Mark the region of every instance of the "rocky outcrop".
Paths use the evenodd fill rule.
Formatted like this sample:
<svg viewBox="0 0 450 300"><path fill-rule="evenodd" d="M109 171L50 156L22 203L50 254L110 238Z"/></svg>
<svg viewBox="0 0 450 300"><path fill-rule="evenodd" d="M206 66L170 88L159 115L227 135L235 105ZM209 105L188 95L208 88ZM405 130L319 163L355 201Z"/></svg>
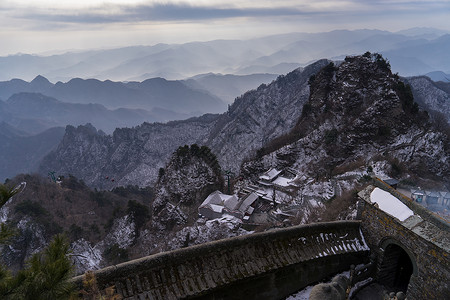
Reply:
<svg viewBox="0 0 450 300"><path fill-rule="evenodd" d="M212 191L223 189L223 179L220 167L214 154L212 154L209 148L205 146L199 147L195 145L179 147L165 168L160 170L160 177L155 189L155 199L152 206L153 222L155 226L162 230L169 230L173 229L175 225L188 224L192 224L198 217L197 208Z"/></svg>
<svg viewBox="0 0 450 300"><path fill-rule="evenodd" d="M136 184L142 186L154 184L158 176L158 171L168 160L170 155L177 147L187 144L207 145L213 151L224 169L238 172L242 162L271 153L273 154L244 167L254 174L273 165L294 167L312 177L330 175L335 169L360 160L366 166L371 161L385 160L395 164L404 164L420 176L436 175L440 177L448 178L449 151L445 136L430 126L427 114L420 111L413 98L413 90L390 71L389 65L381 56L369 54L349 58L337 66L326 60L321 60L303 69L298 69L284 76L279 77L269 85L262 85L256 90L249 91L235 101L223 115L207 115L197 118L164 124L146 123L134 128L117 129L112 136L98 135L86 135L85 131L94 132L85 127L68 127L66 136L56 151L46 157L40 171L46 173L49 168L63 174L71 173L82 179L91 186L108 189L117 185ZM114 182L103 180L114 177Z"/></svg>
<svg viewBox="0 0 450 300"><path fill-rule="evenodd" d="M199 118L194 118L184 121L170 122L166 124L156 123L144 123L138 127L117 129L112 136L105 135L89 125L76 127L68 126L63 140L56 150L46 157L41 164L40 172L46 174L50 168L60 174L71 174L82 179L89 185L103 189L110 189L116 186L124 186L129 184L143 186L151 185L156 182L159 168L163 167L170 156L180 145L199 143L203 144L212 128L217 116L213 115L206 115Z"/></svg>
<svg viewBox="0 0 450 300"><path fill-rule="evenodd" d="M206 242L251 233L241 228L242 221L232 216L226 216L222 218L208 221L199 219L198 208L209 194L217 190L223 190L224 182L219 164L215 156L207 146L192 145L179 147L172 156L166 167L159 170L159 178L155 188L155 198L151 205L151 220L141 232L130 252L135 253L136 257L181 248Z"/></svg>
<svg viewBox="0 0 450 300"><path fill-rule="evenodd" d="M398 76L391 73L388 63L379 55L367 54L361 56L349 57L339 66L330 64L319 72L311 82L311 94L308 102L303 109L303 114L295 128L286 138L287 145L279 147L275 152L265 151L260 159L247 163L243 168L250 173L257 167L264 169L273 166L282 167L289 166L314 178L330 177L340 169L341 172L350 171L358 164L366 167L377 161L388 161L390 166L397 170L386 170L389 174L402 168L419 176L431 176L436 175L440 178L449 178L450 153L446 145L447 137L442 133L434 130L428 120L428 115L420 111L414 102L409 88L399 80Z"/></svg>

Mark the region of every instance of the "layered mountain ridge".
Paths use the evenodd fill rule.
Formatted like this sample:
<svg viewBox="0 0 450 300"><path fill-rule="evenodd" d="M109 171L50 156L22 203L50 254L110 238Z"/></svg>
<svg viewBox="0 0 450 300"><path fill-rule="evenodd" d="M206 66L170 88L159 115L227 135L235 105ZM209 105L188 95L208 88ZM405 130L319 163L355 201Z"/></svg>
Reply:
<svg viewBox="0 0 450 300"><path fill-rule="evenodd" d="M248 157L265 143L275 137L289 132L293 127L309 94L308 78L327 64L328 60L321 60L303 69L298 69L267 85L261 85L257 90L253 90L236 99L227 112L221 115L207 115L182 121L175 121L164 124L154 123L145 123L137 127L117 129L112 136L95 135L92 130L80 126L76 129L68 126L68 131L59 147L44 160L40 170L45 173L48 168L60 173L69 173L81 178L90 185L101 188L110 188L114 185L138 184L143 185L153 184L157 178L159 168L163 167L170 155L179 146L196 143L209 146L216 155L222 167L237 172L243 159ZM112 176L116 179L114 184L102 180L107 176ZM86 130L92 133L88 140L84 137Z"/></svg>
<svg viewBox="0 0 450 300"><path fill-rule="evenodd" d="M23 241L22 258L48 241L46 235L59 228L45 221L60 221L59 229L69 232L78 270L82 271L133 258L232 236L248 234L250 230L316 221L325 206L331 205L337 218L352 218L354 203L338 200L369 178L368 173L384 178L390 176L416 184L431 180L441 186L449 185L450 149L448 124L439 123L418 105L431 105L425 96L417 105L413 97L421 91L414 88L415 80L411 81L411 87L390 70L389 63L378 54L367 53L360 56L347 57L342 63L321 60L303 69L298 69L239 97L226 113L219 115L209 114L186 120L165 123L144 123L136 127L116 129L112 135L108 135L89 124L76 127L67 125L65 134L57 149L45 158L39 171L46 176L50 170L65 177L60 184L48 182L32 185L3 213L18 222L19 229L25 232L35 231L32 240ZM253 190L261 198L250 224L228 214L215 219L199 218L197 209L208 194L216 190L224 190L223 174L233 174L239 174L239 180L234 180L234 192L239 198ZM258 184L269 169L280 175L268 188ZM78 212L68 218L58 217L61 204L67 203ZM45 197L38 220L32 218L40 197ZM15 179L14 183L34 180L29 174ZM23 135L9 127L8 135ZM144 190L128 185L155 186ZM433 94L443 90L430 84ZM90 186L111 191L90 190L83 182ZM124 203L130 196L138 202L129 201L127 210ZM21 211L31 216L21 222ZM13 261L12 256L7 258L17 265L21 260Z"/></svg>
<svg viewBox="0 0 450 300"><path fill-rule="evenodd" d="M49 167L59 173L70 173L85 180L89 185L102 188L111 188L113 184L104 182L104 176L114 177L117 185L137 184L142 186L155 183L159 169L178 146L195 143L209 146L216 155L223 169L238 172L242 162L264 154L270 154L264 161L263 168L269 167L269 161L281 163L276 157L284 156L289 158L285 165L293 164L300 169L309 172L319 166L312 167L317 163L327 161L324 166L319 167L318 174L327 174L333 169L365 155L365 153L375 156L388 152L390 159L408 162L412 160L414 166L427 165L425 174L446 175L445 168L448 164L448 149L445 145L445 137L431 126L427 115L420 112L413 98L412 90L390 71L388 63L380 56L368 54L347 59L336 66L325 60L321 60L303 69L299 69L279 78L270 84L248 92L236 100L223 115L208 115L198 118L164 124L145 124L129 129L117 129L112 136L102 136L94 134L88 140L83 137L84 127L70 128L59 148L46 158L40 169L44 174ZM297 155L290 153L286 147L295 148L307 163L295 164ZM284 155L271 153L283 146ZM289 143L299 142L302 146L284 146ZM310 83L314 91L310 95ZM321 70L320 75L312 76ZM299 138L292 141L292 136Z"/></svg>
<svg viewBox="0 0 450 300"><path fill-rule="evenodd" d="M88 79L74 78L65 83L61 82L54 84L50 82L44 77L39 75L30 82L28 82L18 79L0 82L0 97L6 99L18 93L38 93L55 98L61 101L71 103L89 104L90 103L101 104L110 109L124 108L143 109L150 111L155 108L160 108L172 111L178 113L183 113L187 114L192 113L222 112L226 107L225 103L218 98L202 90L191 88L181 81L173 81L162 78L155 78L147 79L141 82L116 82L109 80L102 81L95 79Z"/></svg>
<svg viewBox="0 0 450 300"><path fill-rule="evenodd" d="M420 75L439 70L448 73L450 69L448 55L450 36L448 31L429 29L426 34L420 29L397 32L366 30L335 30L330 32L310 33L290 33L245 40L218 40L203 42L194 42L182 44L159 44L151 46L134 46L116 49L74 52L52 55L34 55L22 54L0 57L0 80L15 78L31 79L41 74L53 81L65 81L75 77L86 78L97 78L103 80L139 81L155 77L163 77L169 79L182 79L208 72L245 75L255 73L270 73L283 74L299 66L303 66L322 58L342 59L345 55L364 52L368 50L380 52L392 62L393 70L404 76Z"/></svg>

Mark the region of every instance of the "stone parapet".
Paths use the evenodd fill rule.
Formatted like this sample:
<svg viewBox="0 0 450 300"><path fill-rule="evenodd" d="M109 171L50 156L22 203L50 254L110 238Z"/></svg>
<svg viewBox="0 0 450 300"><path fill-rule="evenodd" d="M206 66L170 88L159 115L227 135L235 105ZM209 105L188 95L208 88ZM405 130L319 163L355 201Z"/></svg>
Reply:
<svg viewBox="0 0 450 300"><path fill-rule="evenodd" d="M100 288L105 288L114 285L121 296L125 299L187 299L191 298L212 299L238 299L244 296L248 299L281 298L325 277L349 268L350 264L356 264L365 261L369 249L365 242L360 229L360 221L339 221L338 222L320 223L285 228L222 240L153 255L96 271L97 280ZM77 284L81 286L82 275L73 279Z"/></svg>
<svg viewBox="0 0 450 300"><path fill-rule="evenodd" d="M446 220L435 214L429 210L401 193L387 184L382 180L378 178L374 177L373 180L373 184L378 187L386 191L387 191L393 195L406 205L417 214L421 217L439 228L444 231L450 231L450 223Z"/></svg>
<svg viewBox="0 0 450 300"><path fill-rule="evenodd" d="M360 203L361 227L370 247L378 257L377 280L380 276L382 263L385 258L385 249L392 244L400 246L407 254L411 261L413 269L406 293L408 299L446 299L450 293L450 255L449 251L450 237L450 232L444 223L438 222L431 216L427 214L414 215L403 221L403 222L383 211L370 202L370 195L375 187L369 186L358 194L364 201ZM416 213L415 205L408 206ZM387 190L396 196L390 189ZM396 273L391 275L395 277Z"/></svg>

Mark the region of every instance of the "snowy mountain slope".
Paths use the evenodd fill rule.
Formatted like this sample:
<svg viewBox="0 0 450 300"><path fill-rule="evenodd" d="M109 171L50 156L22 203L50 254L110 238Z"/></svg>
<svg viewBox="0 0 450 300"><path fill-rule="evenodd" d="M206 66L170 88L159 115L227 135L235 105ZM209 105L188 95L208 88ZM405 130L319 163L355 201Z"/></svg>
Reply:
<svg viewBox="0 0 450 300"><path fill-rule="evenodd" d="M49 168L61 174L69 173L81 178L90 185L100 188L110 188L116 185L137 184L141 186L156 183L159 168L163 167L172 152L179 146L196 143L209 146L217 156L223 168L238 170L242 160L270 140L291 130L294 126L309 95L308 79L329 61L321 60L301 70L297 69L285 76L281 76L269 85L262 85L256 90L251 91L238 98L228 111L220 116L208 115L183 121L171 122L166 124L152 123L145 123L134 128L117 129L112 136L102 136L97 134L90 128L79 126L76 130L73 126L67 128L65 137L59 147L42 162L40 171L45 174ZM107 176L116 179L114 183L103 180Z"/></svg>
<svg viewBox="0 0 450 300"><path fill-rule="evenodd" d="M280 168L288 166L313 178L328 178L343 171L349 171L356 166L368 167L380 161L386 161L385 167L395 169L397 176L429 176L439 180L448 181L450 166L450 150L448 146L448 138L429 123L427 114L418 110L418 106L414 102L409 88L401 82L397 76L392 74L386 61L377 55L366 54L363 56L349 57L337 67L331 64L319 72L311 84L311 94L307 107L294 130L285 138L291 142L273 152L266 153L258 159L244 164L244 170L251 173L258 169L266 169L274 165ZM387 169L386 173L393 174L393 170Z"/></svg>
<svg viewBox="0 0 450 300"><path fill-rule="evenodd" d="M399 77L391 72L388 64L380 55L351 57L337 67L329 64L328 60L321 60L301 70L297 69L267 85L261 85L258 89L247 92L236 100L226 113L164 124L145 124L131 129L117 129L112 136L104 136L87 139L83 136L84 128L69 128L63 141L55 152L48 156L41 165L41 172L46 173L48 167L62 174L72 173L90 185L101 188L110 188L116 185L136 184L143 186L156 182L159 168L163 167L169 156L178 146L195 143L208 146L217 157L222 168L237 173L243 161L272 152L289 143L274 155L266 156L258 173L273 164L298 167L299 171L322 176L360 159L366 164L375 160L399 161L417 174L445 176L445 168L448 164L448 150L443 135L431 128L426 114L419 112L409 87L400 81ZM107 176L116 179L114 183L103 180ZM320 75L312 76L325 66ZM309 81L314 90L310 96L310 86Z"/></svg>
<svg viewBox="0 0 450 300"><path fill-rule="evenodd" d="M88 269L95 269L123 261L127 258L127 250L136 239L143 224L150 219L145 214L145 210L152 201L153 193L151 188L140 189L135 186L124 187L111 191L101 191L90 189L82 181L68 175L57 182L37 175L18 175L6 184L13 187L24 182L21 192L13 197L7 204L0 209L0 216L3 222L8 222L9 226L17 230L9 245L1 245L2 251L1 261L12 270L21 269L30 255L42 249L52 240L53 234L64 233L73 251L71 256L75 263L78 272L83 272Z"/></svg>
<svg viewBox="0 0 450 300"><path fill-rule="evenodd" d="M237 235L250 233L241 228L242 221L232 216L227 215L220 219L199 222L198 207L211 192L218 190L223 190L224 182L219 165L215 156L207 146L200 147L195 145L179 147L173 154L164 169L159 172L160 176L155 187L155 198L151 206L151 220L142 231L135 244L130 251L141 256L175 249Z"/></svg>
<svg viewBox="0 0 450 300"><path fill-rule="evenodd" d="M327 64L328 60L320 60L302 69L297 69L284 76L279 77L269 85L262 85L256 90L252 90L237 98L226 114L221 115L207 143L218 157L219 161L224 168L237 171L243 159L247 157L271 140L289 132L295 125L309 96L309 87L308 82L309 78Z"/></svg>
<svg viewBox="0 0 450 300"><path fill-rule="evenodd" d="M427 110L432 110L443 114L446 118L450 125L450 88L446 90L437 84L427 77L423 76L419 77L415 77L407 78L406 80L411 86L414 96L415 100L420 104ZM450 84L441 82L440 85L446 85L450 87Z"/></svg>
<svg viewBox="0 0 450 300"><path fill-rule="evenodd" d="M162 230L171 230L177 224L191 224L197 219L198 215L197 208L204 200L208 195L216 190L222 190L224 185L220 167L214 154L212 154L209 148L205 146L199 147L195 144L188 146L179 147L172 156L169 162L163 170L159 172L161 175L155 187L155 199L152 206L152 217L154 225Z"/></svg>
<svg viewBox="0 0 450 300"><path fill-rule="evenodd" d="M91 125L80 126L76 128L72 126L67 126L65 135L57 149L44 158L39 168L42 174L47 174L48 170L53 170L60 174L73 174L78 178L82 178L86 183L97 188L106 189L129 184L143 186L152 185L157 181L159 168L164 167L165 163L176 148L181 145L198 143L204 144L218 115L206 115L202 117L189 119L184 121L176 121L165 124L159 123L145 123L133 128L116 129L113 135L105 135L98 131Z"/></svg>

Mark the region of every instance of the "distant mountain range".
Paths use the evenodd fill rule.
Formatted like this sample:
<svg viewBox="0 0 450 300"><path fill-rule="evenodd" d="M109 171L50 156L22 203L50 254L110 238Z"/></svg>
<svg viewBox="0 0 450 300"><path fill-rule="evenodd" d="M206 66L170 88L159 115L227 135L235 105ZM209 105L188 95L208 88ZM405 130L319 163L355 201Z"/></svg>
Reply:
<svg viewBox="0 0 450 300"><path fill-rule="evenodd" d="M436 82L440 81L443 82L450 82L450 74L447 74L441 71L433 71L435 72L431 72L424 75L428 77L432 80Z"/></svg>
<svg viewBox="0 0 450 300"><path fill-rule="evenodd" d="M267 84L276 79L279 76L275 74L266 74L236 75L228 74L226 75L209 73L193 77L185 81L187 85L197 89L205 90L218 97L226 102L231 104L235 99L237 97L248 91L256 88L262 84ZM290 70L291 72L295 67Z"/></svg>
<svg viewBox="0 0 450 300"><path fill-rule="evenodd" d="M272 167L279 169L291 167L316 180L320 177L327 182L332 174L342 174L356 167L366 170L368 161L380 167L386 175L397 161L408 165L408 169L423 177L428 173L448 179L449 149L443 135L428 121L429 115L419 109L412 98L411 91L396 74L391 73L387 63L376 55L366 55L347 58L343 63L334 65L328 60L320 60L302 69L297 69L238 97L225 113L218 115L210 115L164 124L143 124L134 128L116 129L112 135L103 135L91 126L67 127L65 136L56 149L43 159L39 171L43 173L53 170L60 174L72 174L84 180L88 185L102 189L131 184L146 186L154 184L170 155L179 146L192 144L205 145L211 148L223 169L242 174L246 177L258 174ZM425 76L423 81L411 80L412 93L419 95L423 92L440 96L438 100L428 104L429 97L421 97L419 105L442 111L447 110L446 92ZM104 178L115 178L114 183Z"/></svg>
<svg viewBox="0 0 450 300"><path fill-rule="evenodd" d="M138 125L144 122L164 122L168 120L164 118L186 118L186 115L178 114L160 109L155 109L150 112L142 109L133 109L121 108L113 110L109 110L100 104L86 104L66 103L39 93L31 93L22 92L13 95L5 102L0 105L0 120L28 133L35 134L39 133L53 127L72 125L79 125L88 123L92 123L100 129L108 133L112 133L117 127L130 127Z"/></svg>
<svg viewBox="0 0 450 300"><path fill-rule="evenodd" d="M340 59L348 55L358 54L366 51L379 52L390 61L393 71L403 76L421 75L434 71L450 72L450 62L448 55L450 48L450 32L428 28L416 28L395 33L377 30L339 30L321 33L292 33L247 40L220 40L205 42L195 42L183 44L159 44L151 46L134 46L115 49L72 52L51 56L23 54L0 57L0 80L8 80L15 78L30 80L40 74L54 81L67 81L73 78L96 78L100 80L129 81L141 81L149 78L160 77L168 79L183 79L210 72L228 74L246 75L256 73L282 74L321 58Z"/></svg>
<svg viewBox="0 0 450 300"><path fill-rule="evenodd" d="M144 122L165 122L173 120L181 120L207 113L225 112L226 108L226 102L231 103L238 96L249 90L254 89L262 83L269 83L278 76L271 74L256 74L243 76L235 75L206 74L184 81L170 81L160 78L149 79L142 82L124 82L102 81L94 79L85 80L77 78L71 80L66 83L59 82L54 84L44 77L39 75L30 82L18 79L0 82L0 122L4 122L11 127L29 134L38 134L52 127L71 125L76 126L91 123L97 128L107 133L111 133L117 128L138 126Z"/></svg>
<svg viewBox="0 0 450 300"><path fill-rule="evenodd" d="M42 76L38 76L30 82L18 79L14 79L9 81L0 82L0 98L7 99L16 93L24 92L41 93L65 102L86 104L90 103L101 104L110 109L121 108L133 108L144 109L150 111L156 108L164 109L181 114L185 114L189 116L195 114L223 112L226 108L226 104L217 97L210 94L205 91L193 89L180 81L171 81L160 78L149 79L142 82L114 82L109 80L103 81L95 79L85 79L76 78L72 79L66 83L58 82L55 85Z"/></svg>

